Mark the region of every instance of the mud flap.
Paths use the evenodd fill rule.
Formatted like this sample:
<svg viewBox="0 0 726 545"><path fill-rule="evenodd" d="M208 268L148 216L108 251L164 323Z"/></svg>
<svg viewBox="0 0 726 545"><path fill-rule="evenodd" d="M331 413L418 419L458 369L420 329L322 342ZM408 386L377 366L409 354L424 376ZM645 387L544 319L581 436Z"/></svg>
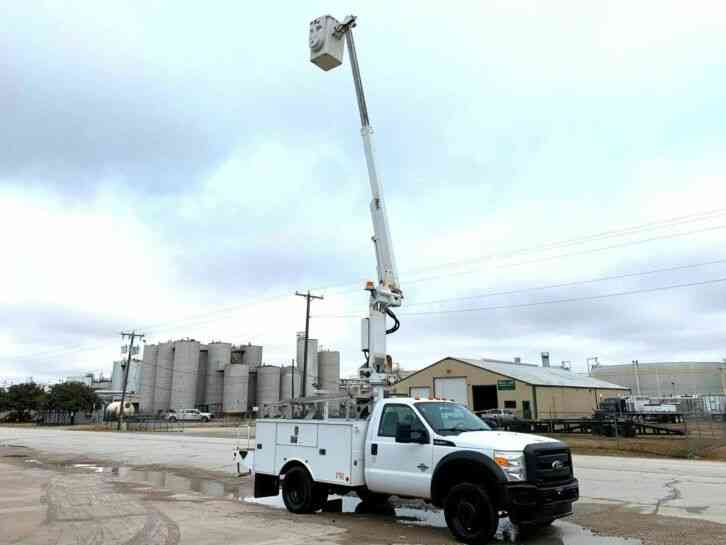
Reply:
<svg viewBox="0 0 726 545"><path fill-rule="evenodd" d="M279 478L276 476L260 474L259 473L254 476L254 498L277 496L279 492Z"/></svg>

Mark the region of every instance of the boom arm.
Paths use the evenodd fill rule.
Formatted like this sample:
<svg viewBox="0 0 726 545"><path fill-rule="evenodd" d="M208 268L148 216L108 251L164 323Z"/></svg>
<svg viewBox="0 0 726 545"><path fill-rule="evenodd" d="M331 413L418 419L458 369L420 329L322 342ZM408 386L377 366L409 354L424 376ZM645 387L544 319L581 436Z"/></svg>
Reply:
<svg viewBox="0 0 726 545"><path fill-rule="evenodd" d="M361 122L361 132L372 197L370 205L370 209L374 232L373 240L376 258L378 279L377 285L368 285L366 289L370 292L369 309L369 317L364 319L362 325L362 348L366 358L366 363L361 371L369 380L374 389L375 397L382 397L382 388L386 379L386 335L398 329L399 323L391 308L401 306L403 295L399 285L395 259L381 181L379 178L375 160L373 142L373 130L370 124L352 31L355 21L355 17L349 16L335 30L345 36L350 59ZM392 317L395 321L394 328L386 329L386 316Z"/></svg>
<svg viewBox="0 0 726 545"><path fill-rule="evenodd" d="M355 16L347 16L342 23L328 14L311 21L309 43L312 62L325 71L333 69L342 63L345 39L350 58L361 123L361 132L372 197L370 209L374 233L373 240L377 265L377 283L369 282L365 289L370 292L369 305L369 317L362 320L362 348L367 361L360 371L362 377L367 379L373 388L374 399L383 398L383 387L386 383L386 372L391 370L387 367L386 335L398 330L400 323L391 309L401 305L403 297L399 284L387 215L383 195L382 183L379 178L374 157L374 149L372 140L373 130L370 124L352 31L356 21ZM386 321L387 316L394 320L394 326L387 330Z"/></svg>

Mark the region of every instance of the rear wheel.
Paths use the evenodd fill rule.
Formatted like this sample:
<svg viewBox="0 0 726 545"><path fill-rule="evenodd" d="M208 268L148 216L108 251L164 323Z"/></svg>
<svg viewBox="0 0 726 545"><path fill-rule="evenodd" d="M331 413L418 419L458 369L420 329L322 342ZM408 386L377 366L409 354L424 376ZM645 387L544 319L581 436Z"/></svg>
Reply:
<svg viewBox="0 0 726 545"><path fill-rule="evenodd" d="M487 543L493 538L498 526L498 518L497 513L486 491L482 486L470 483L462 483L453 487L447 496L444 505L444 512L447 525L452 533L458 540L471 545L479 545Z"/></svg>
<svg viewBox="0 0 726 545"><path fill-rule="evenodd" d="M316 484L313 487L313 511L321 510L326 506L328 499L328 488L322 485Z"/></svg>
<svg viewBox="0 0 726 545"><path fill-rule="evenodd" d="M318 507L316 504L316 496L314 488L314 483L308 472L302 467L297 466L292 468L286 472L282 484L282 491L283 501L286 507L290 512L298 514L306 514L314 512Z"/></svg>

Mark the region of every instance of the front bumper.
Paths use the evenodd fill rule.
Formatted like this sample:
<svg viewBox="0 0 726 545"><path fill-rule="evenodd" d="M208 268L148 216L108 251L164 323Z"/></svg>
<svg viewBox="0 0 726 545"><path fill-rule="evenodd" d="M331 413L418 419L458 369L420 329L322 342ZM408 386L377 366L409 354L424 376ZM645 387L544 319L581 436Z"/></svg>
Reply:
<svg viewBox="0 0 726 545"><path fill-rule="evenodd" d="M579 499L579 484L577 479L573 479L567 482L556 485L539 486L529 483L506 482L502 484L500 489L501 499L500 505L504 506L511 520L517 523L533 523L544 522L572 514L572 504Z"/></svg>

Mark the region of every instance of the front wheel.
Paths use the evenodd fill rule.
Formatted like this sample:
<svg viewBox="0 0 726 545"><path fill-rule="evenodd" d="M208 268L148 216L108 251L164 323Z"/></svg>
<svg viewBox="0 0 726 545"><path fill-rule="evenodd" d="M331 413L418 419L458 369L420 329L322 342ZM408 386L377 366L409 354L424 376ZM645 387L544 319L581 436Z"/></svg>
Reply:
<svg viewBox="0 0 726 545"><path fill-rule="evenodd" d="M453 487L446 498L444 508L445 519L448 527L452 533L458 540L471 545L481 545L489 542L496 532L498 525L498 518L497 513L486 491L482 486L470 483L462 483Z"/></svg>
<svg viewBox="0 0 726 545"><path fill-rule="evenodd" d="M201 419L203 423L205 423L209 422L209 418L208 417L204 417Z"/></svg>
<svg viewBox="0 0 726 545"><path fill-rule="evenodd" d="M308 472L302 467L293 467L286 473L282 483L282 491L283 501L287 509L291 512L297 514L306 514L314 512L318 508L316 495L314 488L314 483Z"/></svg>

